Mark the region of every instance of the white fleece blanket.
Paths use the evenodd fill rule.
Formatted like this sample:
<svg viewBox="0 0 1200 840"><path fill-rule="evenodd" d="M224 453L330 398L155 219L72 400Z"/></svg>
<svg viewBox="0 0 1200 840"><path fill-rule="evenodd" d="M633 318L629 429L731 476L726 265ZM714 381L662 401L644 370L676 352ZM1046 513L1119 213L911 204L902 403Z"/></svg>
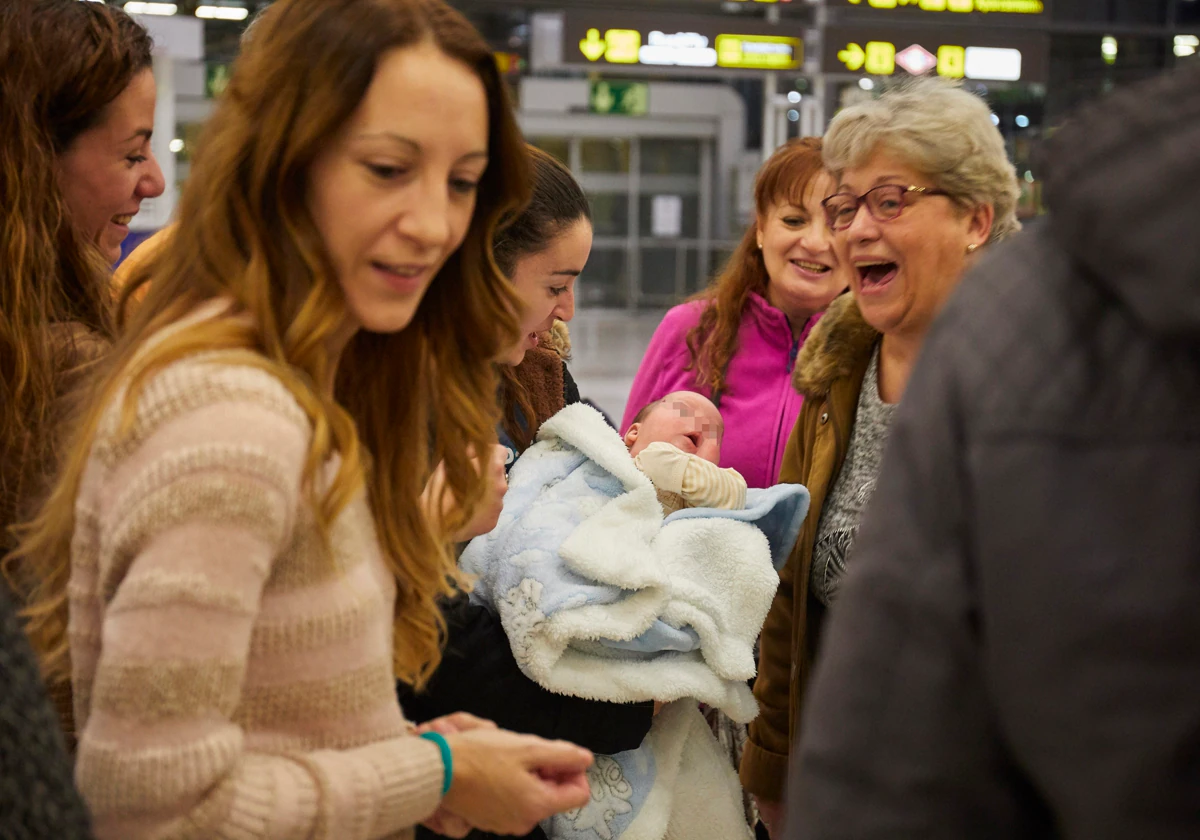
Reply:
<svg viewBox="0 0 1200 840"><path fill-rule="evenodd" d="M745 512L685 510L665 520L651 481L635 467L619 435L590 406L574 404L543 424L536 444L514 464L498 527L469 545L459 562L479 579L472 598L498 611L521 669L542 686L559 693L615 702L681 701L659 716L642 748L599 761L592 774L593 804L570 820L555 818L548 833L562 840L691 838L735 838L734 827L746 830L737 780L696 707L696 700L721 709L737 722L749 722L758 709L747 683L755 674L753 647L778 584L775 564L791 547L808 506L808 491L795 485L750 492ZM679 807L693 795L705 816L689 835L672 829L688 816ZM628 797L611 798L628 785Z"/></svg>

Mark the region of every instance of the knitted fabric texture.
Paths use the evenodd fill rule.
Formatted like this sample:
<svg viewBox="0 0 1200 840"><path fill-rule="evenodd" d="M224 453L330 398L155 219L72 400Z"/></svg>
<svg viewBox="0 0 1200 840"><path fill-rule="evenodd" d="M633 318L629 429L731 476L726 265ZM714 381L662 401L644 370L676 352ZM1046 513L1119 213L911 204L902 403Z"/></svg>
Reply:
<svg viewBox="0 0 1200 840"><path fill-rule="evenodd" d="M70 638L79 740L76 776L101 838L370 838L410 836L409 827L433 814L440 797L443 768L437 746L410 735L394 694L391 638L396 582L382 558L371 515L361 490L333 524L328 542L320 539L301 479L312 426L283 383L263 370L209 357L184 358L154 375L140 392L132 428L119 431L117 399L100 423L78 495L70 587ZM317 480L322 487L337 468L331 461Z"/></svg>
<svg viewBox="0 0 1200 840"><path fill-rule="evenodd" d="M0 692L0 838L8 840L85 840L91 836L87 811L72 782L71 767L59 729L56 715L41 685L36 659L20 626L6 589L0 584L0 678L4 687Z"/></svg>

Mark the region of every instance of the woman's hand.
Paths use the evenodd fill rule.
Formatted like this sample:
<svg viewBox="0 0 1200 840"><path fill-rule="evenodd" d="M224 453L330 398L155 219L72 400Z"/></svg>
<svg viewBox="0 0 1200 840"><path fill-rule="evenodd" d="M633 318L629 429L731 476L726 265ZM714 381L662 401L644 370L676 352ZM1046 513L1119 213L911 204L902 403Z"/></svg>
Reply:
<svg viewBox="0 0 1200 840"><path fill-rule="evenodd" d="M435 732L446 735L478 729L497 729L496 724L491 721L480 718L465 712L457 712L427 722L415 728L415 734L419 735L428 732ZM442 804L432 816L421 824L440 835L452 838L465 838L470 832L473 826L464 819L448 811Z"/></svg>
<svg viewBox="0 0 1200 840"><path fill-rule="evenodd" d="M484 499L475 515L454 537L454 542L465 542L489 532L495 528L503 508L503 500L508 487L505 467L508 455L507 448L499 444L492 444L490 458L485 474L488 484Z"/></svg>
<svg viewBox="0 0 1200 840"><path fill-rule="evenodd" d="M418 735L428 732L436 732L443 735L447 735L479 729L497 729L497 725L493 722L476 716L466 712L456 712L427 722L416 727L414 731Z"/></svg>
<svg viewBox="0 0 1200 840"><path fill-rule="evenodd" d="M452 542L465 542L490 531L495 527L503 507L503 498L507 488L505 469L508 451L506 447L494 443L490 449L488 464L484 468L484 477L488 484L484 498L474 517L452 536ZM445 480L444 464L438 463L422 494L422 504L428 516L433 517L438 515L437 504L442 497ZM453 511L457 501L451 496L443 499L439 517L442 522ZM472 454L472 460L479 469L478 459Z"/></svg>
<svg viewBox="0 0 1200 840"><path fill-rule="evenodd" d="M446 735L453 754L454 774L452 785L439 810L460 818L475 828L494 833L522 835L530 832L541 821L555 814L583 806L591 797L586 771L593 761L592 753L572 744L485 727Z"/></svg>

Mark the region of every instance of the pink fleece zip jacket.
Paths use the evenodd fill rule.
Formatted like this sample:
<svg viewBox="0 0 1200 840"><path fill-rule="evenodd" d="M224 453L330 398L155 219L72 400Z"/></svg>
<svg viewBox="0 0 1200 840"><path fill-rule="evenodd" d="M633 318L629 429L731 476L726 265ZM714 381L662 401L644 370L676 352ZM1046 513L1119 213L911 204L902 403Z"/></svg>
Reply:
<svg viewBox="0 0 1200 840"><path fill-rule="evenodd" d="M797 353L820 316L815 314L806 324L798 341L794 340L786 315L752 292L746 306L738 336L738 345L727 369L724 390L716 401L726 424L720 466L737 470L753 489L776 484L784 451L804 399L792 386L791 377ZM677 306L668 311L654 334L634 380L621 426L623 434L642 407L677 390L697 391L713 399L711 389L696 387L696 370L687 370L690 360L686 339L689 331L697 325L707 302L695 301Z"/></svg>

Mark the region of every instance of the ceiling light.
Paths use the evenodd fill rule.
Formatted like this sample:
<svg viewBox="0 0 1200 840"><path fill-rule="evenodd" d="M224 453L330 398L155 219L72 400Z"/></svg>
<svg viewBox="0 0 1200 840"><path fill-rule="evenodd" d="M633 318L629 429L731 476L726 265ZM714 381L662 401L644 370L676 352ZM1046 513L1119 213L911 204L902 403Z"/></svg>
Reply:
<svg viewBox="0 0 1200 840"><path fill-rule="evenodd" d="M126 13L133 14L140 14L166 16L177 14L177 5L173 3L153 2L140 2L137 0L132 0L124 4L123 9Z"/></svg>
<svg viewBox="0 0 1200 840"><path fill-rule="evenodd" d="M196 8L195 14L197 18L237 21L245 20L248 16L249 12L247 8L243 7L221 6L214 6L204 5Z"/></svg>

